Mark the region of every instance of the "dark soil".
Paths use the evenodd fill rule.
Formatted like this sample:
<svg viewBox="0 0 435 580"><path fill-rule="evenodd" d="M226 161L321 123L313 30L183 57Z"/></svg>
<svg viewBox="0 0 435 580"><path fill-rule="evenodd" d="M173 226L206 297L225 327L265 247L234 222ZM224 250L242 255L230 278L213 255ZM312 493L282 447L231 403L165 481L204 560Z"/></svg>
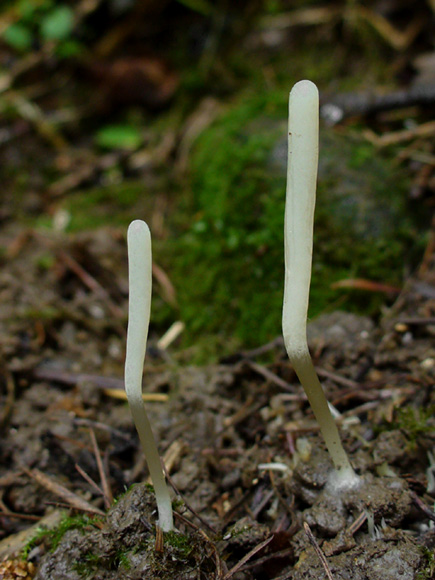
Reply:
<svg viewBox="0 0 435 580"><path fill-rule="evenodd" d="M0 552L4 555L22 548L35 534L34 528L14 543L16 534L30 526L26 518L38 520L72 505L95 513L81 525L73 524L53 553L48 551L48 539L35 541L29 559L36 564L38 579L186 578L293 579L326 577L326 565L333 579L407 579L431 577L426 548L434 545L432 505L435 491L430 453L434 445L435 308L434 257L429 248L422 266L378 324L367 318L339 311L319 318L309 326L310 346L330 401L339 411L342 436L362 484L356 489L338 491L326 483L332 467L303 394L278 339L255 352L240 353L216 366L184 368L151 343L144 378L145 392L168 395L167 403L146 403L177 500L176 533L164 539L163 549L157 552L153 493L143 483L132 487L105 515L103 497L77 470L77 466L101 486L90 431L95 434L108 478L108 488L115 497L147 475L127 404L112 397L121 384L126 297L125 235L112 229L60 240L38 234L3 228L1 241L8 250L0 277L2 292L1 330L4 384L0 478L2 501ZM72 261L74 255L99 281L108 280L105 291L89 288ZM47 314L32 320L32 310ZM64 489L78 494L69 499Z"/></svg>

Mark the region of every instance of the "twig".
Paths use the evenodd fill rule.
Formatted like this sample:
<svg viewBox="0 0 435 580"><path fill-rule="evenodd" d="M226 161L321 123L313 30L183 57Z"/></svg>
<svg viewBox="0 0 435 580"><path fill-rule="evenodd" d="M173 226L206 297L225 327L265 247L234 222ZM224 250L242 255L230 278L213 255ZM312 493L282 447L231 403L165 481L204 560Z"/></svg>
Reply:
<svg viewBox="0 0 435 580"><path fill-rule="evenodd" d="M46 489L62 499L75 509L100 515L104 515L103 511L95 507L88 502L53 479L40 471L36 469L28 470L30 469L24 469L25 473Z"/></svg>
<svg viewBox="0 0 435 580"><path fill-rule="evenodd" d="M66 371L37 367L32 372L34 378L39 380L50 381L61 383L68 385L75 385L80 382L88 382L92 383L98 388L102 389L106 395L119 399L126 400L124 385L124 381L120 378L106 377L99 375L80 373L70 373ZM143 400L149 402L166 402L169 395L157 393L142 393Z"/></svg>
<svg viewBox="0 0 435 580"><path fill-rule="evenodd" d="M109 509L113 502L113 496L112 491L108 482L101 458L101 456L97 441L93 430L91 427L90 434L91 440L96 460L101 483L103 491L104 502L106 509Z"/></svg>
<svg viewBox="0 0 435 580"><path fill-rule="evenodd" d="M250 416L257 412L264 406L265 402L265 398L261 396L257 403L254 403L254 397L248 397L246 401L240 409L230 417L228 417L224 420L223 425L217 432L216 435L220 435L224 433L225 430L236 425L245 420Z"/></svg>
<svg viewBox="0 0 435 580"><path fill-rule="evenodd" d="M435 325L435 317L407 317L409 318L403 317L405 318L400 318L395 322L398 323L405 324L407 325L414 326Z"/></svg>
<svg viewBox="0 0 435 580"><path fill-rule="evenodd" d="M256 559L255 561L248 564L243 567L243 571L251 569L255 567L261 566L268 562L272 560L278 559L282 559L286 557L291 556L290 557L294 555L294 547L289 547L291 548L286 548L282 550L268 554L263 557ZM275 578L274 580L279 580Z"/></svg>
<svg viewBox="0 0 435 580"><path fill-rule="evenodd" d="M159 266L154 262L152 262L152 273L154 277L157 281L162 289L162 296L163 300L167 302L171 306L176 308L178 304L177 301L176 292L175 288L166 272Z"/></svg>
<svg viewBox="0 0 435 580"><path fill-rule="evenodd" d="M145 402L167 402L169 397L165 394L159 393L142 393L142 400ZM123 400L128 401L126 393L124 389L114 389L110 388L108 389L103 389L103 393L108 396L114 399Z"/></svg>
<svg viewBox="0 0 435 580"><path fill-rule="evenodd" d="M79 464L75 464L75 468L82 477L94 488L97 493L103 497L104 497L104 493L103 491L93 479L81 468Z"/></svg>
<svg viewBox="0 0 435 580"><path fill-rule="evenodd" d="M170 327L158 341L157 346L159 349L166 350L178 337L185 329L185 324L181 321L175 321Z"/></svg>
<svg viewBox="0 0 435 580"><path fill-rule="evenodd" d="M251 559L254 555L265 547L270 543L273 538L273 535L262 542L251 550L234 566L228 572L224 577L223 580L228 580L237 572L241 569L243 565Z"/></svg>
<svg viewBox="0 0 435 580"><path fill-rule="evenodd" d="M351 9L355 16L367 21L390 46L396 50L401 51L406 50L411 44L421 30L424 23L424 21L420 15L409 22L403 31L396 28L383 16L379 13L373 10L363 6L356 6Z"/></svg>
<svg viewBox="0 0 435 580"><path fill-rule="evenodd" d="M261 355L271 351L278 347L283 347L284 345L283 338L280 336L265 344L261 346L251 350L247 351L242 351L240 355L244 358L255 358Z"/></svg>
<svg viewBox="0 0 435 580"><path fill-rule="evenodd" d="M348 528L346 532L353 536L353 534L357 532L367 519L367 512L363 510L360 514Z"/></svg>
<svg viewBox="0 0 435 580"><path fill-rule="evenodd" d="M419 137L432 137L435 133L435 121L431 121L419 125L413 129L397 131L379 136L372 131L368 129L362 132L363 136L375 146L380 148L401 143Z"/></svg>
<svg viewBox="0 0 435 580"><path fill-rule="evenodd" d="M122 439L127 442L131 444L131 435L118 429L112 427L101 422L95 421L88 419L75 417L73 420L74 425L79 426L83 426L88 427L92 426L93 428L102 430Z"/></svg>
<svg viewBox="0 0 435 580"><path fill-rule="evenodd" d="M274 489L269 489L260 499L260 500L257 505L252 505L253 501L251 504L251 508L252 514L254 519L257 519L258 516L269 502L271 500L275 493ZM254 495L254 500L256 500L258 494ZM238 507L238 504L235 505Z"/></svg>
<svg viewBox="0 0 435 580"><path fill-rule="evenodd" d="M411 496L414 503L430 520L435 522L435 512L428 507L417 495L415 492L411 492Z"/></svg>
<svg viewBox="0 0 435 580"><path fill-rule="evenodd" d="M402 290L401 288L380 282L375 281L366 279L356 278L354 279L343 279L331 284L330 288L335 289L348 288L372 292L380 292L388 294L399 294Z"/></svg>
<svg viewBox="0 0 435 580"><path fill-rule="evenodd" d="M316 367L316 373L323 378L327 378L331 380L337 384L344 387L352 389L357 389L361 386L356 382L350 379L348 379L337 374L318 367Z"/></svg>
<svg viewBox="0 0 435 580"><path fill-rule="evenodd" d="M3 493L2 492L0 499L0 515L3 515L9 518L13 518L18 519L34 521L39 521L42 517L38 516L27 514L22 514L13 512L10 510L8 508L3 501L2 498Z"/></svg>
<svg viewBox="0 0 435 580"><path fill-rule="evenodd" d="M164 550L164 540L163 533L162 529L158 526L156 526L156 530L155 547L154 545L155 552L162 554Z"/></svg>
<svg viewBox="0 0 435 580"><path fill-rule="evenodd" d="M217 531L199 514L190 505L178 489L173 481L169 475L165 465L163 465L168 482L178 497L182 499L183 503L187 510L191 512L202 524L204 526L215 535L217 535ZM176 512L174 512L176 516L180 517L182 519L186 519ZM190 524L195 528L194 524Z"/></svg>
<svg viewBox="0 0 435 580"><path fill-rule="evenodd" d="M304 522L304 530L320 561L322 565L329 580L334 580L328 564L325 556L318 544L307 522Z"/></svg>
<svg viewBox="0 0 435 580"><path fill-rule="evenodd" d="M115 304L110 296L103 286L92 276L70 255L64 251L60 251L59 256L70 270L82 281L84 285L96 294L100 298L106 302L111 313L117 318L123 318L124 314L122 309Z"/></svg>
<svg viewBox="0 0 435 580"><path fill-rule="evenodd" d="M248 367L265 378L281 388L286 391L293 393L295 392L295 387L290 384L274 373L265 367L259 364L249 360L248 359L245 363Z"/></svg>

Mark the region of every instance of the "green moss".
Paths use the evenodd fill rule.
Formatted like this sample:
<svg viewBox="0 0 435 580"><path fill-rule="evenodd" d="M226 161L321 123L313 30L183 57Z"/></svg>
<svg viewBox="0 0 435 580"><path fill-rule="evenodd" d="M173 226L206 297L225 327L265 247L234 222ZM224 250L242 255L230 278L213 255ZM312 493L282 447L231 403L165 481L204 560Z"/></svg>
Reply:
<svg viewBox="0 0 435 580"><path fill-rule="evenodd" d="M69 222L67 226L69 232L94 229L103 226L126 226L131 219L132 206L140 207L140 199L144 192L144 186L142 182L132 181L125 181L112 185L77 192L66 198L58 208L66 212L69 217ZM52 229L52 218L43 214L37 221L37 228Z"/></svg>
<svg viewBox="0 0 435 580"><path fill-rule="evenodd" d="M164 534L164 538L165 544L169 545L174 551L174 553L178 559L184 559L189 557L192 552L194 545L191 538L186 535L176 531L172 531Z"/></svg>
<svg viewBox="0 0 435 580"><path fill-rule="evenodd" d="M434 578L435 572L435 557L434 552L426 547L422 546L421 549L425 561L422 565L422 569L417 573L415 580L430 580Z"/></svg>
<svg viewBox="0 0 435 580"><path fill-rule="evenodd" d="M251 98L229 112L201 137L197 145L192 167L191 195L182 211L194 216L190 220L190 227L182 231L175 245L173 239L169 253L164 246L162 252L164 264L177 288L181 319L186 322L190 337L201 336L201 342L210 343L209 351L222 341L230 341L232 347L247 336L244 332L234 334L234 329L250 327L249 333L257 332L251 328L254 324L262 336L272 331L262 313L266 296L273 293L278 301L282 289L266 275L272 254L277 261L281 259L276 243L279 235L271 221L274 217L273 204L277 202L277 175L267 169L267 157L279 134L278 128L268 132L261 117L262 111L274 118L284 114L287 95L279 94Z"/></svg>
<svg viewBox="0 0 435 580"><path fill-rule="evenodd" d="M43 542L48 544L50 551L54 551L58 546L66 532L73 529L77 529L83 531L83 532L91 527L95 527L96 522L98 521L96 517L83 514L78 514L73 516L64 516L58 526L52 529L48 529L42 526L38 528L35 534L27 543L22 550L21 555L23 559L27 559L28 555L33 548Z"/></svg>
<svg viewBox="0 0 435 580"><path fill-rule="evenodd" d="M286 135L287 91L245 96L198 138L192 157L190 194L179 207L178 233L165 244L157 244L156 254L177 289L180 311L177 315L186 323L185 345L200 341L202 353L214 351L223 354L239 346L257 346L280 334L283 285L283 223L285 196L285 168L275 153L278 141ZM400 284L404 261L409 255L408 247L415 249L416 227L405 204L407 181L392 163L393 155L383 157L361 137L335 134L322 128L319 187L315 223L314 257L309 316L340 306L362 313L373 314L386 299L383 294L331 289L331 284L340 279L363 278L391 284ZM173 315L162 303L154 304L153 321L158 323ZM186 229L186 214L191 222Z"/></svg>
<svg viewBox="0 0 435 580"><path fill-rule="evenodd" d="M131 566L128 555L133 551L130 549L119 549L113 554L98 554L91 552L86 553L81 559L74 564L74 570L85 580L93 578L97 571L102 570L109 570L113 571L124 570L124 571L129 570Z"/></svg>
<svg viewBox="0 0 435 580"><path fill-rule="evenodd" d="M403 431L409 440L412 447L416 446L419 438L427 434L435 432L435 424L433 420L435 413L435 406L431 404L428 408L407 406L407 407L397 409L396 412L395 420L389 424L389 428L394 429L399 429Z"/></svg>
<svg viewBox="0 0 435 580"><path fill-rule="evenodd" d="M98 555L92 553L88 553L82 558L73 564L73 568L83 580L87 580L93 578L96 571L99 568L101 559Z"/></svg>

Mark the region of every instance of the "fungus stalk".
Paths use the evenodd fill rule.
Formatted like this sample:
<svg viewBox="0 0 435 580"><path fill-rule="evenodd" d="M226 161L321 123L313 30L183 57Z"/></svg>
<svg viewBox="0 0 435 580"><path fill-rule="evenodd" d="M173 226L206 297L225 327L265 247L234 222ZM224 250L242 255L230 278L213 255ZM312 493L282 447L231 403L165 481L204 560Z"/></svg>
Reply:
<svg viewBox="0 0 435 580"><path fill-rule="evenodd" d="M171 531L173 527L173 518L171 501L160 458L149 420L144 405L142 397L142 378L150 316L152 281L151 238L149 229L146 223L140 220L135 220L129 225L127 237L129 272L129 301L125 372L125 389L133 418L147 462L155 492L159 518L159 526L165 532Z"/></svg>
<svg viewBox="0 0 435 580"><path fill-rule="evenodd" d="M318 423L336 471L332 477L334 485L353 486L358 480L340 440L338 430L330 411L328 403L313 365L308 347L306 330L312 258L314 211L315 203L318 157L319 105L317 88L312 82L304 80L297 83L290 92L289 109L288 161L284 235L285 265L285 282L282 326L285 346L292 365L303 387Z"/></svg>

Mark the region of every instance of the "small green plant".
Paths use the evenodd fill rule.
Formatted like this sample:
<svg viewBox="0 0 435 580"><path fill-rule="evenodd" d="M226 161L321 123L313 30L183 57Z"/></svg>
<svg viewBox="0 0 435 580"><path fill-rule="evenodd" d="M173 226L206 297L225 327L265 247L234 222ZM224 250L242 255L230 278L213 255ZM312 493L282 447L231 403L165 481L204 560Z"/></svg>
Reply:
<svg viewBox="0 0 435 580"><path fill-rule="evenodd" d="M416 445L418 438L422 435L430 433L434 430L433 418L435 414L435 406L433 405L426 408L417 408L410 406L397 409L395 420L389 425L394 429L399 429L403 431L409 440L412 446Z"/></svg>
<svg viewBox="0 0 435 580"><path fill-rule="evenodd" d="M81 559L74 563L73 568L83 580L89 579L93 577L95 572L98 568L101 561L101 557L96 554L89 552Z"/></svg>
<svg viewBox="0 0 435 580"><path fill-rule="evenodd" d="M143 140L140 130L135 126L127 124L123 125L107 125L99 129L95 137L95 141L98 146L104 149L111 149L134 150L138 148L142 144Z"/></svg>
<svg viewBox="0 0 435 580"><path fill-rule="evenodd" d="M83 557L74 564L74 569L79 575L84 580L89 578L93 578L98 569L107 569L112 571L125 570L130 569L131 565L127 555L132 550L121 550L121 549L109 557L91 552L86 553Z"/></svg>
<svg viewBox="0 0 435 580"><path fill-rule="evenodd" d="M422 568L417 574L415 580L432 580L435 575L435 556L433 551L426 547L422 546L421 549L422 553L425 560L424 564L422 564Z"/></svg>
<svg viewBox="0 0 435 580"><path fill-rule="evenodd" d="M53 44L58 56L63 57L72 56L81 51L80 44L72 38L75 24L74 12L71 7L65 4L58 4L51 0L43 0L39 2L28 0L21 0L15 3L15 9L16 19L3 31L3 38L6 43L18 52L29 52L36 43L44 44L49 42Z"/></svg>
<svg viewBox="0 0 435 580"><path fill-rule="evenodd" d="M192 539L188 536L184 534L173 531L168 533L165 537L165 542L172 547L177 554L180 559L189 557L192 552L194 544L192 543Z"/></svg>

